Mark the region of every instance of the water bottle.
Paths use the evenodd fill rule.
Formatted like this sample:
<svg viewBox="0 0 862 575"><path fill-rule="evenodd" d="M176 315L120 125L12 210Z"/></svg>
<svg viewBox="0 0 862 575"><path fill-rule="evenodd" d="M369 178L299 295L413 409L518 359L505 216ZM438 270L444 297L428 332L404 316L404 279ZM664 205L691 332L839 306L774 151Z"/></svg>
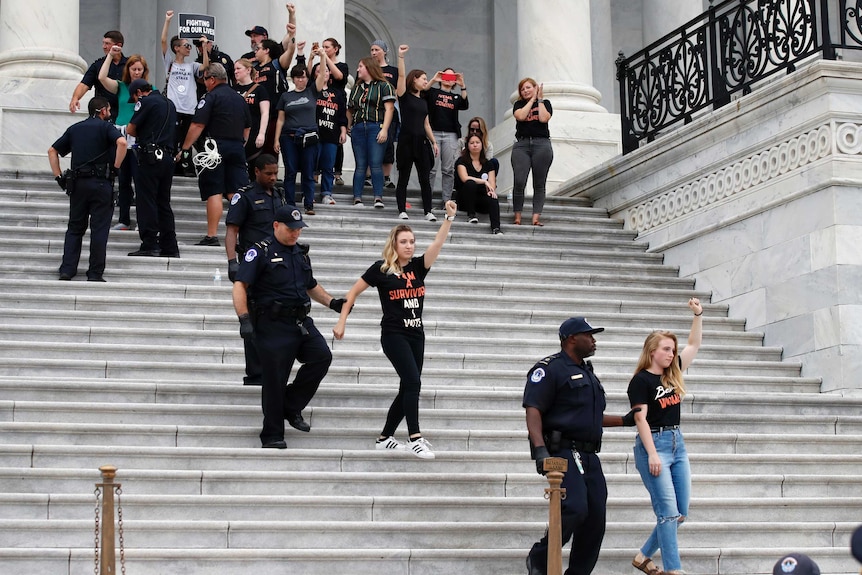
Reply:
<svg viewBox="0 0 862 575"><path fill-rule="evenodd" d="M213 278L213 281L214 285L221 285L222 276L221 275L220 268L216 268Z"/></svg>

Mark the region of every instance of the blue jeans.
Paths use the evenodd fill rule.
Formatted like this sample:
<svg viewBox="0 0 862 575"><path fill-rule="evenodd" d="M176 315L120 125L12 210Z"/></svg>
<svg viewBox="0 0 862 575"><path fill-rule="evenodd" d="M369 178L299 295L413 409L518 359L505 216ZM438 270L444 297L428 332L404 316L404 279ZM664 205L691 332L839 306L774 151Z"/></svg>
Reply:
<svg viewBox="0 0 862 575"><path fill-rule="evenodd" d="M318 167L321 175L321 192L323 196L331 196L333 187L334 177L334 165L339 144L335 143L321 142L319 145Z"/></svg>
<svg viewBox="0 0 862 575"><path fill-rule="evenodd" d="M652 438L661 461L661 473L657 478L649 473L648 455L639 436L636 439L634 449L636 466L649 493L657 522L656 526L641 549L644 556L651 557L660 548L664 571L681 570L681 565L677 537L678 524L688 516L691 487L691 470L682 434L679 428L652 433Z"/></svg>
<svg viewBox="0 0 862 575"><path fill-rule="evenodd" d="M383 192L384 178L382 166L383 158L386 147L385 143L381 144L377 142L377 137L381 129L381 124L366 122L362 122L353 126L351 133L351 141L355 162L355 169L353 179L353 197L361 199L365 176L366 168L370 168L373 196L382 198Z"/></svg>
<svg viewBox="0 0 862 575"><path fill-rule="evenodd" d="M296 174L300 173L301 190L304 208L313 209L314 191L314 173L317 167L319 146L315 144L307 147L302 147L302 140L289 135L283 135L280 140L280 144L285 168L284 184L286 197L290 203L296 205L295 191L296 187Z"/></svg>

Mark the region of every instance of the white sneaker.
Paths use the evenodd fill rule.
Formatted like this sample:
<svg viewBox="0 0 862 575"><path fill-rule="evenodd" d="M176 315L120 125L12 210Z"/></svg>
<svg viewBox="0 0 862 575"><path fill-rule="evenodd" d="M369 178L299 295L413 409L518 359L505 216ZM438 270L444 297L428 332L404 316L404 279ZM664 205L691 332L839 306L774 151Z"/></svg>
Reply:
<svg viewBox="0 0 862 575"><path fill-rule="evenodd" d="M393 450L402 451L406 449L405 445L394 438L394 437L390 436L385 439L381 440L378 439L375 444L375 448L378 450Z"/></svg>
<svg viewBox="0 0 862 575"><path fill-rule="evenodd" d="M363 203L361 199L362 198L355 198L353 204L356 207L364 207Z"/></svg>
<svg viewBox="0 0 862 575"><path fill-rule="evenodd" d="M472 224L478 224L479 220L475 217L470 217L472 218L469 218L468 222Z"/></svg>
<svg viewBox="0 0 862 575"><path fill-rule="evenodd" d="M333 205L336 203L334 199L329 195L325 195L323 198L323 203L327 205Z"/></svg>
<svg viewBox="0 0 862 575"><path fill-rule="evenodd" d="M433 211L429 211L429 212L425 214L425 219L432 222L437 221L437 217L434 215Z"/></svg>
<svg viewBox="0 0 862 575"><path fill-rule="evenodd" d="M435 459L435 455L431 449L431 444L423 438L409 441L406 448L410 450L416 456L423 459Z"/></svg>
<svg viewBox="0 0 862 575"><path fill-rule="evenodd" d="M381 197L376 197L374 200L374 207L377 208L384 208L384 204Z"/></svg>
<svg viewBox="0 0 862 575"><path fill-rule="evenodd" d="M409 218L408 214L405 212L400 212L399 214L399 218L403 220L408 220Z"/></svg>

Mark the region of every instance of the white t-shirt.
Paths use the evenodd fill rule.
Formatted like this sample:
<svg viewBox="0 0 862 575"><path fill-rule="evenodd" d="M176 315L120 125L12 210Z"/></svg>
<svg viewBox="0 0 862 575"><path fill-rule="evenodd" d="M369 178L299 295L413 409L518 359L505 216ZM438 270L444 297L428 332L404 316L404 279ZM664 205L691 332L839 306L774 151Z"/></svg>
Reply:
<svg viewBox="0 0 862 575"><path fill-rule="evenodd" d="M196 62L176 63L174 54L169 50L164 53L165 67L168 75L167 90L167 97L174 103L178 113L187 114L194 114L198 102L196 86L196 77L201 75L201 64Z"/></svg>

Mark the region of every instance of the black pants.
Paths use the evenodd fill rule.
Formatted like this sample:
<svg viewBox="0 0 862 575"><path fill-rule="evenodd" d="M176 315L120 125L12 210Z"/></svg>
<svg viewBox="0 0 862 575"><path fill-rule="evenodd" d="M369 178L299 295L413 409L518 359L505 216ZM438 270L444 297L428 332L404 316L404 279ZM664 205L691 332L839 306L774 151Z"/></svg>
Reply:
<svg viewBox="0 0 862 575"><path fill-rule="evenodd" d="M332 354L324 339L309 317L302 322L309 335L303 335L293 319L272 319L264 314L257 318L255 331L256 345L262 371L262 405L264 420L260 437L262 444L284 439L284 420L286 414L301 412L314 396L332 361ZM297 372L293 383L287 384L295 359L304 364Z"/></svg>
<svg viewBox="0 0 862 575"><path fill-rule="evenodd" d="M177 113L176 134L176 149L181 150L187 134L192 122L193 115ZM192 152L183 154L180 162L175 163L175 174L181 176L193 177L196 175L192 160Z"/></svg>
<svg viewBox="0 0 862 575"><path fill-rule="evenodd" d="M175 228L175 220L171 205L171 190L174 168L173 157L168 151L164 151L162 160L154 164L147 163L145 154L139 153L140 163L137 168L136 179L137 197L136 212L142 250L160 250L167 254L179 254Z"/></svg>
<svg viewBox="0 0 862 575"><path fill-rule="evenodd" d="M424 333L420 331L416 334L386 333L381 334L381 342L384 353L395 369L400 379L398 392L389 409L381 435L385 437L393 436L401 421L406 418L409 436L420 433L418 410L421 382L421 372L423 367L425 338Z"/></svg>
<svg viewBox="0 0 862 575"><path fill-rule="evenodd" d="M551 456L567 458L569 470L565 473L561 487L566 490L566 498L561 501L562 544L564 545L572 538L572 542L569 565L563 575L589 575L593 570L597 561L605 531L606 521L607 488L600 461L596 454L580 453L585 474L580 473L573 457L572 449L554 452ZM529 554L534 573L547 573L548 537L547 533L540 541L534 544Z"/></svg>
<svg viewBox="0 0 862 575"><path fill-rule="evenodd" d="M130 226L131 224L130 209L134 199L134 191L132 187L132 183L135 176L137 166L134 152L130 150L126 155L120 167L118 178L118 199L117 203L118 211L118 222Z"/></svg>
<svg viewBox="0 0 862 575"><path fill-rule="evenodd" d="M81 253L83 237L89 224L90 230L90 248L89 263L87 278L100 278L104 273L106 257L106 248L114 207L112 182L103 178L89 177L75 179L70 199L70 206L68 226L65 236L63 258L58 272L74 277L76 275Z"/></svg>
<svg viewBox="0 0 862 575"><path fill-rule="evenodd" d="M469 180L458 184L457 201L459 209L467 212L469 217L473 217L477 212L489 214L490 224L491 229L500 228L500 209L498 199L488 196L486 185Z"/></svg>
<svg viewBox="0 0 862 575"><path fill-rule="evenodd" d="M398 180L396 190L396 199L399 212L406 212L406 204L407 188L412 167L415 163L421 192L424 212L429 213L432 208L432 190L430 182L430 172L433 165L433 149L424 135L420 136L409 135L402 132L398 145L396 156L397 160Z"/></svg>

